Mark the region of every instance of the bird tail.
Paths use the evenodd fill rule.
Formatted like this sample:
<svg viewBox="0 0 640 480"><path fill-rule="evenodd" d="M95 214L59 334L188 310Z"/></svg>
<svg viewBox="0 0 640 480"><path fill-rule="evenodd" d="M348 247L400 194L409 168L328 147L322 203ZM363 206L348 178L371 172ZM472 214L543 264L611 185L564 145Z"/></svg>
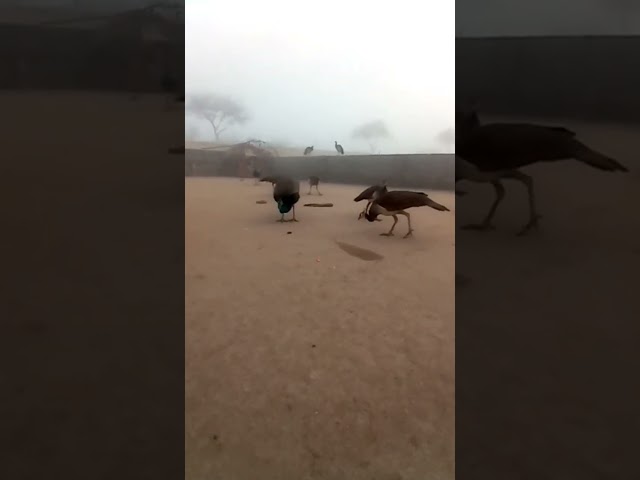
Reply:
<svg viewBox="0 0 640 480"><path fill-rule="evenodd" d="M428 197L425 200L425 205L430 207L439 211L450 211L448 208L434 201Z"/></svg>
<svg viewBox="0 0 640 480"><path fill-rule="evenodd" d="M577 140L573 142L573 157L577 160L598 169L606 171L616 171L629 172L628 168L617 161L601 153L591 149Z"/></svg>

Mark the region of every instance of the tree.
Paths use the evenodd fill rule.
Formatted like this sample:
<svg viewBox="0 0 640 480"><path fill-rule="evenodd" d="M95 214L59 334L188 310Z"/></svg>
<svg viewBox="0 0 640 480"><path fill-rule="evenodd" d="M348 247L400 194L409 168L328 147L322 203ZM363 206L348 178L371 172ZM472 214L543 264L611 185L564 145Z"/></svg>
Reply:
<svg viewBox="0 0 640 480"><path fill-rule="evenodd" d="M370 146L372 153L377 151L376 145L378 140L389 137L390 135L388 130L384 122L380 120L370 122L366 123L354 129L352 136L353 138L365 140Z"/></svg>
<svg viewBox="0 0 640 480"><path fill-rule="evenodd" d="M243 124L248 120L248 116L243 106L232 99L228 97L212 94L201 94L190 97L186 103L187 111L196 116L202 117L210 123L214 131L216 141L218 141L222 133L232 124Z"/></svg>

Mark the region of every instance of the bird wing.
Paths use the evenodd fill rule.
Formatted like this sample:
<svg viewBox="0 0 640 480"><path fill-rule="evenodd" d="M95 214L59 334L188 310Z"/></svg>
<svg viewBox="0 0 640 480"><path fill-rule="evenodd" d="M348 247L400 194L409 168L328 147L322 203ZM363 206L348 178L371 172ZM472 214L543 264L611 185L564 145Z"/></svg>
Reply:
<svg viewBox="0 0 640 480"><path fill-rule="evenodd" d="M570 144L574 139L572 132L561 127L551 127L529 124L500 124L496 123L479 126L467 134L456 143L456 154L483 170L497 170L518 168L539 161L557 160L569 158Z"/></svg>
<svg viewBox="0 0 640 480"><path fill-rule="evenodd" d="M279 198L299 192L299 182L294 180L289 177L281 177L277 179L274 190L274 199L278 200Z"/></svg>
<svg viewBox="0 0 640 480"><path fill-rule="evenodd" d="M427 194L421 192L405 191L391 191L379 197L374 203L379 205L388 211L401 211L412 207L427 206L440 211L449 211L448 208L430 199Z"/></svg>
<svg viewBox="0 0 640 480"><path fill-rule="evenodd" d="M370 199L372 198L374 193L381 187L377 185L375 185L366 189L359 194L353 201L358 202L366 199Z"/></svg>

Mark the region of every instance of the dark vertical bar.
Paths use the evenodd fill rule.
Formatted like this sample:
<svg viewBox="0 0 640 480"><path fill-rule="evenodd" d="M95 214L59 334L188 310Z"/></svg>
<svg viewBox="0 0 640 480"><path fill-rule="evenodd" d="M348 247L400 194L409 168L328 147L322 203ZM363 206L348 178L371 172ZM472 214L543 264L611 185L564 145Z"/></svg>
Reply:
<svg viewBox="0 0 640 480"><path fill-rule="evenodd" d="M640 130L638 123L640 60L630 53L640 46L640 29L620 29L620 15L638 18L640 10L630 3L554 5L549 2L474 2L457 0L456 5L457 24L456 65L457 155L485 174L483 178L457 164L456 175L468 178L456 186L467 193L456 204L456 270L459 281L456 294L456 474L466 480L485 478L504 479L639 478L640 472L632 446L640 421L635 404L639 362L636 341L640 332L640 308L635 277L640 266L640 222L633 211L640 200L639 168ZM529 220L528 194L524 182L497 173L512 170L528 176L533 183L539 225L523 236L515 235ZM492 221L495 230L464 230L465 225L483 221L497 194L486 175L503 184L506 193ZM482 126L466 129L462 121L474 108Z"/></svg>

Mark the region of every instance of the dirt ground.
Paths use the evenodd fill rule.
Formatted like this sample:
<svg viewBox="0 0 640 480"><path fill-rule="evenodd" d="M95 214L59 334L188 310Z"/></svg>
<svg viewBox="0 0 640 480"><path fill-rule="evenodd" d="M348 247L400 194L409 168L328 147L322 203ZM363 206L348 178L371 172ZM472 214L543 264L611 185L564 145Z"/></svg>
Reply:
<svg viewBox="0 0 640 480"><path fill-rule="evenodd" d="M402 239L407 227L404 217L398 222L396 238L378 236L389 229L392 219L371 223L356 218L363 205L352 202L362 186L319 185L323 196L307 196L304 182L297 215L299 223L276 223L279 216L268 183L255 186L252 180L210 178L187 179L185 188L186 478L268 479L450 479L454 478L454 196L447 192L429 192L432 197L453 210L443 213L424 207L411 210L415 237ZM372 261L360 259L358 248L378 253L382 259ZM310 202L333 202L334 208L302 207Z"/></svg>
<svg viewBox="0 0 640 480"><path fill-rule="evenodd" d="M584 479L598 472L602 478L624 477L626 473L617 469L616 456L610 450L615 441L607 434L593 435L593 430L610 433L608 422L614 421L610 398L626 398L634 380L621 377L628 367L614 369L596 363L595 358L632 366L636 360L639 310L637 274L640 269L640 216L637 211L640 200L639 128L534 119L517 119L575 129L579 139L628 166L630 173L605 173L571 160L528 167L522 170L533 177L539 212L542 216L539 229L522 238L515 235L527 220L527 190L517 182L505 181L506 196L495 217L496 232L456 231L456 270L470 279L468 284L456 289L457 430L457 454L465 457L464 465L476 465L475 474L493 478L517 478L522 471L538 472L537 478L544 478L550 472L562 472L567 465L583 468ZM456 225L481 221L495 197L490 185L459 185L469 193L456 201ZM635 411L622 408L622 401L614 422L627 424ZM502 441L485 448L487 430ZM511 437L515 425L524 433L518 440ZM489 473L478 466L486 462L492 466ZM489 336L493 339L488 345L477 340ZM502 392L498 402L492 392ZM479 364L486 374L477 375ZM557 436L562 424L565 435ZM503 472L493 469L502 464Z"/></svg>

